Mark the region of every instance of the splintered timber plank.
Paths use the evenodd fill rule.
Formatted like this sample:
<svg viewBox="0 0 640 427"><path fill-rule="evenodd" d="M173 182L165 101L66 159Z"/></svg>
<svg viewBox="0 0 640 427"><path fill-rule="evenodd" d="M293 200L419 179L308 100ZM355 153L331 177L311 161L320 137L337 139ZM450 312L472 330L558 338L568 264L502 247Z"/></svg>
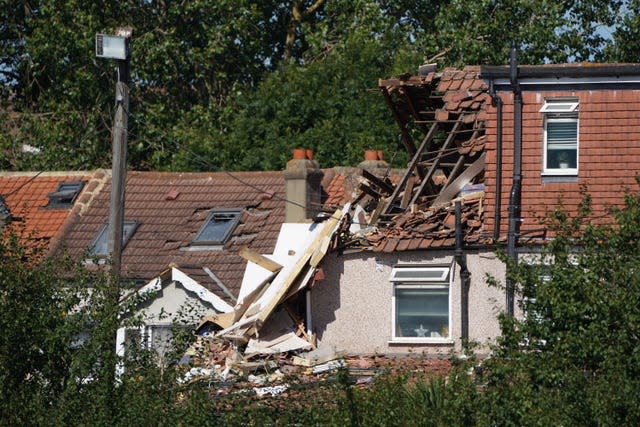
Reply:
<svg viewBox="0 0 640 427"><path fill-rule="evenodd" d="M394 190L393 186L388 183L382 179L374 175L370 172L365 169L362 169L362 176L369 181L374 184L386 193L386 195L390 195Z"/></svg>
<svg viewBox="0 0 640 427"><path fill-rule="evenodd" d="M464 185L469 182L484 169L485 163L485 157L486 153L482 153L480 157L445 189L436 199L432 205L434 207L447 203L457 194L458 194Z"/></svg>
<svg viewBox="0 0 640 427"><path fill-rule="evenodd" d="M439 193L439 195L443 193L445 190L457 176L458 176L459 172L464 165L466 160L466 156L462 155L461 155L453 167L448 177L446 182L441 189Z"/></svg>
<svg viewBox="0 0 640 427"><path fill-rule="evenodd" d="M232 332L236 335L242 335L246 340L260 329L264 322L282 300L301 273L313 260L318 263L321 258L321 253L326 246L326 238L330 238L336 231L343 217L343 211L338 210L327 220L318 226L322 227L302 254L291 264L284 267L267 287L271 295L263 301L258 297L240 318L226 330L218 333L223 336ZM347 205L345 212L349 210ZM265 289L263 296L267 294Z"/></svg>
<svg viewBox="0 0 640 427"><path fill-rule="evenodd" d="M262 267L271 272L277 272L283 268L283 266L276 262L254 251L247 247L242 247L239 251L239 255L246 260L254 263Z"/></svg>
<svg viewBox="0 0 640 427"><path fill-rule="evenodd" d="M386 103L391 111L394 118L400 129L402 137L402 142L405 147L410 154L416 153L416 148L414 143L406 128L406 125L401 118L398 112L386 86L382 86L382 92Z"/></svg>
<svg viewBox="0 0 640 427"><path fill-rule="evenodd" d="M438 123L434 123L423 140L420 146L413 156L411 161L408 166L407 170L401 180L388 200L387 203L381 213L383 215L389 214L393 204L400 194L404 189L409 177L413 176L413 171L420 160L423 152L430 143L434 137L438 128Z"/></svg>
<svg viewBox="0 0 640 427"><path fill-rule="evenodd" d="M404 191L400 206L403 210L407 208L409 204L412 194L413 189L415 184L415 176L412 175L408 180Z"/></svg>
<svg viewBox="0 0 640 427"><path fill-rule="evenodd" d="M427 184L431 179L436 169L438 168L439 162L448 148L454 138L455 132L460 126L463 121L459 119L454 125L453 129L449 133L447 138L440 149L438 154L434 160L429 170L425 176L422 180L421 184L415 192L413 197L410 204L415 204L422 193L424 189Z"/></svg>
<svg viewBox="0 0 640 427"><path fill-rule="evenodd" d="M400 87L400 91L405 99L405 101L414 119L414 121L418 121L420 120L420 116L417 110L414 105L411 97L407 91L406 87ZM421 128L423 132L427 131L426 127L424 124L418 123L419 127Z"/></svg>
<svg viewBox="0 0 640 427"><path fill-rule="evenodd" d="M364 183L361 183L358 188L362 192L367 194L374 198L374 199L378 200L383 197L382 196L381 194L374 190L368 185Z"/></svg>

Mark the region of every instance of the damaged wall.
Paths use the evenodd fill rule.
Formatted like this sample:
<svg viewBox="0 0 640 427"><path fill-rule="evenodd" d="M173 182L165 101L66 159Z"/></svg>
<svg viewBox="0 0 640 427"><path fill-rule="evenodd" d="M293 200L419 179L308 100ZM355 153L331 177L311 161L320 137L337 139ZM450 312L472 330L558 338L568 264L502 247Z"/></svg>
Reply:
<svg viewBox="0 0 640 427"><path fill-rule="evenodd" d="M356 354L383 353L387 354L402 353L448 354L462 349L461 337L461 296L459 266L454 263L451 251L415 251L403 253L385 254L358 253L339 256L334 253L328 255L323 264L325 279L312 289L313 328L317 335L318 347L330 347ZM392 306L393 284L389 281L392 269L399 262L427 266L437 264L454 264L453 281L450 290L451 328L450 332L451 344L402 344L390 343L392 330ZM489 352L486 344L500 334L497 315L504 307L504 294L500 289L489 287L486 283L486 273L491 274L504 283L504 265L490 251L468 253L467 258L468 267L471 273L471 284L469 294L469 339L484 344L475 350L480 354Z"/></svg>

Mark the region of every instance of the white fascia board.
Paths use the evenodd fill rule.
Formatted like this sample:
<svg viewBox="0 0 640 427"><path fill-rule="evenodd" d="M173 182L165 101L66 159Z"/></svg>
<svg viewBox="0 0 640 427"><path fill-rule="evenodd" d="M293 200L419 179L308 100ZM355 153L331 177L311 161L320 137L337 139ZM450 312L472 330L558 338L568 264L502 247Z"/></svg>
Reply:
<svg viewBox="0 0 640 427"><path fill-rule="evenodd" d="M175 281L180 282L183 287L197 295L200 299L209 303L219 312L225 313L233 311L233 307L231 306L215 294L175 267L172 267L172 280Z"/></svg>
<svg viewBox="0 0 640 427"><path fill-rule="evenodd" d="M161 290L162 286L162 281L160 277L156 277L139 289L138 293L143 296L145 293L152 292L157 292Z"/></svg>
<svg viewBox="0 0 640 427"><path fill-rule="evenodd" d="M231 306L215 294L175 267L172 267L172 271L171 280L174 281L180 282L183 287L197 295L201 300L209 303L219 312L229 312L233 310ZM138 292L141 295L151 292L159 292L162 288L162 280L160 277L156 277L142 287Z"/></svg>

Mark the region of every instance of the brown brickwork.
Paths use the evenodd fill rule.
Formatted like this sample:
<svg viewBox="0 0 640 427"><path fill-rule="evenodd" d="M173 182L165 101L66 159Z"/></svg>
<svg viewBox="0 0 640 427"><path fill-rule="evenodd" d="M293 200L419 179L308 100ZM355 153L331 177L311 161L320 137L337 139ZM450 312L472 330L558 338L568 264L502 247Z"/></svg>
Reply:
<svg viewBox="0 0 640 427"><path fill-rule="evenodd" d="M635 178L640 170L640 90L622 90L601 89L599 90L523 92L522 133L522 231L540 228L539 222L550 211L561 206L575 216L581 197L581 188L585 187L593 200L593 221L598 222L606 221L607 207L621 205L624 192L626 188L637 189ZM543 135L543 114L538 111L543 107L545 97L554 97L569 96L579 98L579 170L575 182L548 182L554 179L542 177ZM496 186L496 107L488 106L485 178L486 187L484 231L492 232L495 224L495 211L496 191L502 192L501 227L501 237L505 236L507 231L508 205L513 173L513 95L509 92L500 92L503 103L503 178L501 184Z"/></svg>

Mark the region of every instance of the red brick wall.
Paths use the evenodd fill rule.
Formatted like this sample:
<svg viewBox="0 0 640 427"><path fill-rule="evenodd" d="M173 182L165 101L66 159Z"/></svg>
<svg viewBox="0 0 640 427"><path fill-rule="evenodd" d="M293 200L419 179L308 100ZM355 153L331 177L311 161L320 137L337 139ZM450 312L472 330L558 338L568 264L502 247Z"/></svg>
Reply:
<svg viewBox="0 0 640 427"><path fill-rule="evenodd" d="M585 185L593 200L594 222L606 221L606 210L608 206L620 206L625 188L638 189L635 178L640 172L640 90L594 90L588 91L544 92L523 92L522 133L522 219L521 232L540 228L540 219L560 205L574 214L581 199L580 188ZM579 97L579 171L575 182L543 182L542 170L543 142L543 114L539 113L545 97L570 96ZM501 237L506 236L509 198L513 174L513 94L507 92L500 94L503 101L503 172L501 185L496 186L496 107L488 106L485 183L486 187L484 231L493 235L495 220L496 191L501 191Z"/></svg>

